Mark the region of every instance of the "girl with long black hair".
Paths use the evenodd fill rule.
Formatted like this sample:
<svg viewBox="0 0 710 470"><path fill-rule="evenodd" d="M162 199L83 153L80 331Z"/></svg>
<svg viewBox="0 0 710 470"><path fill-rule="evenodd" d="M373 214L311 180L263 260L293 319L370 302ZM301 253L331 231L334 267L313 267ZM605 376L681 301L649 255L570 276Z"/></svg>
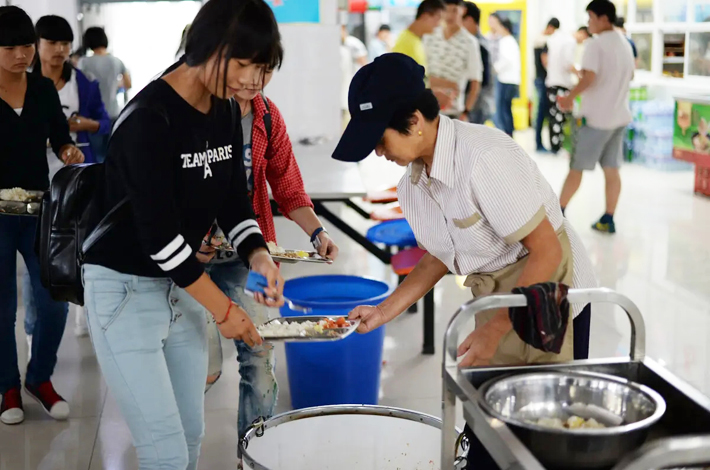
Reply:
<svg viewBox="0 0 710 470"><path fill-rule="evenodd" d="M89 253L83 270L90 330L100 367L130 429L142 470L196 469L204 427L204 386L207 376L206 308L214 317L224 337L240 340L252 347L263 343L247 313L233 302L210 280L201 263L211 258L202 240L216 219L245 265L269 279L266 296L257 295L257 301L274 308L282 305L283 280L269 253L251 207L241 153L242 143L239 106L228 100L240 91L261 86L265 71L280 66L279 32L272 10L263 0L209 0L202 8L189 29L184 60L139 93L119 118L109 147L100 216L127 198L131 215L120 222Z"/></svg>

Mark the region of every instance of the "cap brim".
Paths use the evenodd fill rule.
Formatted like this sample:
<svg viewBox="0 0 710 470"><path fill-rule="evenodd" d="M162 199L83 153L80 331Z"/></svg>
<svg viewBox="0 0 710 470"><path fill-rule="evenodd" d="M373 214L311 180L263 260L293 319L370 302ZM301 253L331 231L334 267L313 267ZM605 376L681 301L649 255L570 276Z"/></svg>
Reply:
<svg viewBox="0 0 710 470"><path fill-rule="evenodd" d="M388 121L384 120L361 120L353 119L348 124L335 150L332 155L333 159L346 162L358 162L363 160L369 156L375 148L382 137L387 127Z"/></svg>

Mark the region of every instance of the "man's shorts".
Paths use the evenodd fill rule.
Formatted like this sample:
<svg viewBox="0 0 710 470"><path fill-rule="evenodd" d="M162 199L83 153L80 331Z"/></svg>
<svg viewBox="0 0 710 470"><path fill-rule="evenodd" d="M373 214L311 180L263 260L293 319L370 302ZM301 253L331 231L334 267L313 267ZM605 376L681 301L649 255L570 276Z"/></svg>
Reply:
<svg viewBox="0 0 710 470"><path fill-rule="evenodd" d="M623 143L626 127L620 127L616 129L608 130L594 128L584 124L577 132L575 150L573 153L570 164L571 169L580 171L587 170L593 170L598 162L604 168L619 168L623 159Z"/></svg>

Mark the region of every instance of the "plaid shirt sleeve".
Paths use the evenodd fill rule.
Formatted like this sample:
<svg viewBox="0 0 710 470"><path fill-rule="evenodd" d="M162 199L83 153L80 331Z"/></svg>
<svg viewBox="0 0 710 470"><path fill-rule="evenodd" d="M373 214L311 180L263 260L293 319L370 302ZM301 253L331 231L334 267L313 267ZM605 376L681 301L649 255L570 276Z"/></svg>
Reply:
<svg viewBox="0 0 710 470"><path fill-rule="evenodd" d="M267 160L266 177L280 212L285 216L297 209L303 207L313 208L313 204L306 192L300 170L297 163L283 117L275 104L269 99L270 112L272 117L272 133L271 142L266 155Z"/></svg>

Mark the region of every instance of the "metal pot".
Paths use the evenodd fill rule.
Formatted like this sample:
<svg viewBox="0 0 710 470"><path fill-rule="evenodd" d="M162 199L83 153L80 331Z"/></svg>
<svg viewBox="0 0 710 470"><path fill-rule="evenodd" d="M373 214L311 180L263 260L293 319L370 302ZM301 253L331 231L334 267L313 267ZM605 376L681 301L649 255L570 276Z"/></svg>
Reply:
<svg viewBox="0 0 710 470"><path fill-rule="evenodd" d="M506 423L542 464L549 468L600 468L612 466L626 454L642 445L647 437L649 428L663 416L666 408L665 401L658 393L644 386L613 376L589 373L529 373L493 379L480 388L479 404L490 415ZM558 418L564 420L574 415L586 419L593 418L607 427L600 429L558 429L541 426L536 422L541 418Z"/></svg>

